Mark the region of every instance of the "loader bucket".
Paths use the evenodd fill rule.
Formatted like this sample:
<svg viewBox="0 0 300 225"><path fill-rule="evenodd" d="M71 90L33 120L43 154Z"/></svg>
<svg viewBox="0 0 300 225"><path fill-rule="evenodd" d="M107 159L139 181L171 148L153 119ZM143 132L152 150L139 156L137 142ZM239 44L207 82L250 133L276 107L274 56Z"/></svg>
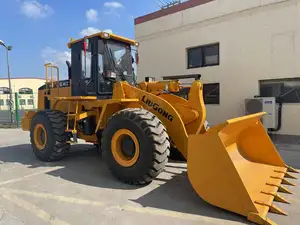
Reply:
<svg viewBox="0 0 300 225"><path fill-rule="evenodd" d="M193 187L200 197L209 203L216 206L244 216L249 220L258 224L276 224L267 218L267 213L270 212L286 215L283 211L274 205L272 201L277 201L286 203L290 203L276 192L292 193L281 184L294 185L285 178L295 178L289 172L297 172L293 168L287 167L265 130L260 120L265 113L259 113L230 120L222 124L211 128L204 134L189 135L188 140L187 162L188 172L188 177Z"/></svg>

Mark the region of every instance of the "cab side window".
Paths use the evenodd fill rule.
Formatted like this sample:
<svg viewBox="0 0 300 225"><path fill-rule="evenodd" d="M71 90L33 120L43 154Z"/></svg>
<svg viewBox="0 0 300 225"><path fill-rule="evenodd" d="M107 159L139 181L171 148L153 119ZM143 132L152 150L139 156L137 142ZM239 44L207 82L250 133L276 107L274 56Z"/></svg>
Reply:
<svg viewBox="0 0 300 225"><path fill-rule="evenodd" d="M84 51L82 49L81 53L82 61L81 59L82 65L82 72L83 76L87 79L87 78L89 79L91 78L92 64L92 56L91 52L87 51L86 54L87 55L84 55Z"/></svg>
<svg viewBox="0 0 300 225"><path fill-rule="evenodd" d="M102 54L98 54L98 72L101 74L103 74L104 70L103 57L103 55Z"/></svg>

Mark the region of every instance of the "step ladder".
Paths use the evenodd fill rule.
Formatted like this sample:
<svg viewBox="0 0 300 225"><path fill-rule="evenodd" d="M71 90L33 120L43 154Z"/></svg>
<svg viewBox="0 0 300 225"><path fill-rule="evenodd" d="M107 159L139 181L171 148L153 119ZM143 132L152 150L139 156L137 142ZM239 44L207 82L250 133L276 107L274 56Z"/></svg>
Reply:
<svg viewBox="0 0 300 225"><path fill-rule="evenodd" d="M68 133L71 133L72 135L73 140L70 141L70 143L77 143L77 129L76 129L78 112L79 107L79 103L80 102L76 101L75 113L71 113L71 107L72 101L69 101L68 107L67 120L67 126L65 131ZM73 127L70 127L70 123L73 118L74 120Z"/></svg>

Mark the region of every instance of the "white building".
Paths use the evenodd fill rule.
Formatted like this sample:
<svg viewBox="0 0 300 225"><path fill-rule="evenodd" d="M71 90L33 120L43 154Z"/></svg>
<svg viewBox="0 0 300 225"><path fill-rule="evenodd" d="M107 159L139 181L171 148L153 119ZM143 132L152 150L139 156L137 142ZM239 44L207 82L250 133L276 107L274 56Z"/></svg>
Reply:
<svg viewBox="0 0 300 225"><path fill-rule="evenodd" d="M202 74L202 80L205 84L205 97L209 124L215 124L220 123L227 119L245 115L244 100L259 95L272 96L279 92L283 93L282 128L275 134L280 134L287 138L291 135L300 135L300 6L300 0L190 0L175 6L146 15L135 19L135 38L140 44L139 50L140 64L137 69L137 73L140 80L148 76L158 79L162 76L198 73ZM215 89L210 97L206 94Z"/></svg>
<svg viewBox="0 0 300 225"><path fill-rule="evenodd" d="M45 79L39 78L12 78L11 81L11 89L13 101L14 103L15 97L15 93L18 93L18 99L19 109L34 109L37 107L38 101L37 95L38 91L38 88L44 84L45 84ZM8 110L9 108L9 97L10 99L9 92L9 84L8 79L4 78L0 78L0 111L3 110Z"/></svg>

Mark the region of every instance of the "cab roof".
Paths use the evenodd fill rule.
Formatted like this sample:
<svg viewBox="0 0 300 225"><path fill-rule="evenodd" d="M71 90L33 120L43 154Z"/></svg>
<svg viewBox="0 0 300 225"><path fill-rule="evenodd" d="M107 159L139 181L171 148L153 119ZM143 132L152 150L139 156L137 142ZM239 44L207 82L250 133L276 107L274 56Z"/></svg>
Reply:
<svg viewBox="0 0 300 225"><path fill-rule="evenodd" d="M98 36L103 39L112 39L126 43L137 47L139 43L134 40L117 35L105 32L102 31L85 37L90 38ZM85 38L81 38L76 40L72 39L71 40L68 44L68 48L71 48L71 45L78 42L82 41Z"/></svg>

